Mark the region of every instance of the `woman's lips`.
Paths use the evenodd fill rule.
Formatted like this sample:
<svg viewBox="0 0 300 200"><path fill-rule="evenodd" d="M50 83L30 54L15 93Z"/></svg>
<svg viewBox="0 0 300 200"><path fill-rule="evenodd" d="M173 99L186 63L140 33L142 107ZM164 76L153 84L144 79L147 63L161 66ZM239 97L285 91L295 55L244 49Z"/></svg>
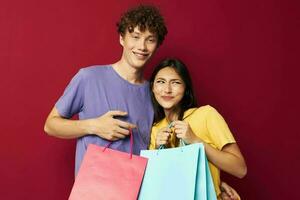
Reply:
<svg viewBox="0 0 300 200"><path fill-rule="evenodd" d="M169 101L173 99L173 97L171 96L161 96L162 99L166 101Z"/></svg>

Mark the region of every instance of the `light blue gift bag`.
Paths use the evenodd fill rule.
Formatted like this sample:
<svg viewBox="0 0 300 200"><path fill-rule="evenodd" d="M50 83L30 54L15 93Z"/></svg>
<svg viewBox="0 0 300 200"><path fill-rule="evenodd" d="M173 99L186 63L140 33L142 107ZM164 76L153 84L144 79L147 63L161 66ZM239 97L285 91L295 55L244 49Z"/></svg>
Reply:
<svg viewBox="0 0 300 200"><path fill-rule="evenodd" d="M217 200L216 195L203 144L199 143L196 144L188 145L175 148L152 150L145 150L141 151L141 156L148 158L148 162L144 176L139 196L139 200L213 200Z"/></svg>

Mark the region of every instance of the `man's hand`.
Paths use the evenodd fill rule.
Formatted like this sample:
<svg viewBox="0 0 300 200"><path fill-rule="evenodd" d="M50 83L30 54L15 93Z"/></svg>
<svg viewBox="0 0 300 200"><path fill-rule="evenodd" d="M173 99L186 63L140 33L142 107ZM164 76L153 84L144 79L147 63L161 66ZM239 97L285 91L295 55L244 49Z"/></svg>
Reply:
<svg viewBox="0 0 300 200"><path fill-rule="evenodd" d="M89 119L89 133L97 135L102 138L113 141L120 139L122 139L129 135L129 129L136 128L136 125L117 119L113 118L116 116L126 116L127 114L128 113L121 111L117 110L115 111L109 111L103 115L97 118L93 119Z"/></svg>

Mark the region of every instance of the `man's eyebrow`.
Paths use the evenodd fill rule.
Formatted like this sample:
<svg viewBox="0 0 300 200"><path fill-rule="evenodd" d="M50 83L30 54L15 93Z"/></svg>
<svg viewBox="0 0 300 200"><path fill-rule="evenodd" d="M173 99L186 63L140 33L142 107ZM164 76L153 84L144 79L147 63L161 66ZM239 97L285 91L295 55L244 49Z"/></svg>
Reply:
<svg viewBox="0 0 300 200"><path fill-rule="evenodd" d="M146 38L156 38L156 35L150 35Z"/></svg>
<svg viewBox="0 0 300 200"><path fill-rule="evenodd" d="M129 33L132 34L140 35L144 32L142 32L138 30L135 30L132 32ZM157 34L153 33L149 33L151 34L146 37L148 38L157 38Z"/></svg>
<svg viewBox="0 0 300 200"><path fill-rule="evenodd" d="M136 31L131 32L131 34L141 34L141 32L134 30Z"/></svg>

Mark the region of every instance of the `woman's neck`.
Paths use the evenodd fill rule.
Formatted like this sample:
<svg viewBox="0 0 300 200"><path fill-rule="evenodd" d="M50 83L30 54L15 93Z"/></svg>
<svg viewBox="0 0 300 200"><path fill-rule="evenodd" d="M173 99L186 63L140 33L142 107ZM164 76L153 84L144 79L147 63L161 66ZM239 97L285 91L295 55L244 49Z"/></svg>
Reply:
<svg viewBox="0 0 300 200"><path fill-rule="evenodd" d="M165 112L166 119L169 123L173 121L178 120L180 112L180 109L178 108L174 108L172 109L164 109L164 114Z"/></svg>

